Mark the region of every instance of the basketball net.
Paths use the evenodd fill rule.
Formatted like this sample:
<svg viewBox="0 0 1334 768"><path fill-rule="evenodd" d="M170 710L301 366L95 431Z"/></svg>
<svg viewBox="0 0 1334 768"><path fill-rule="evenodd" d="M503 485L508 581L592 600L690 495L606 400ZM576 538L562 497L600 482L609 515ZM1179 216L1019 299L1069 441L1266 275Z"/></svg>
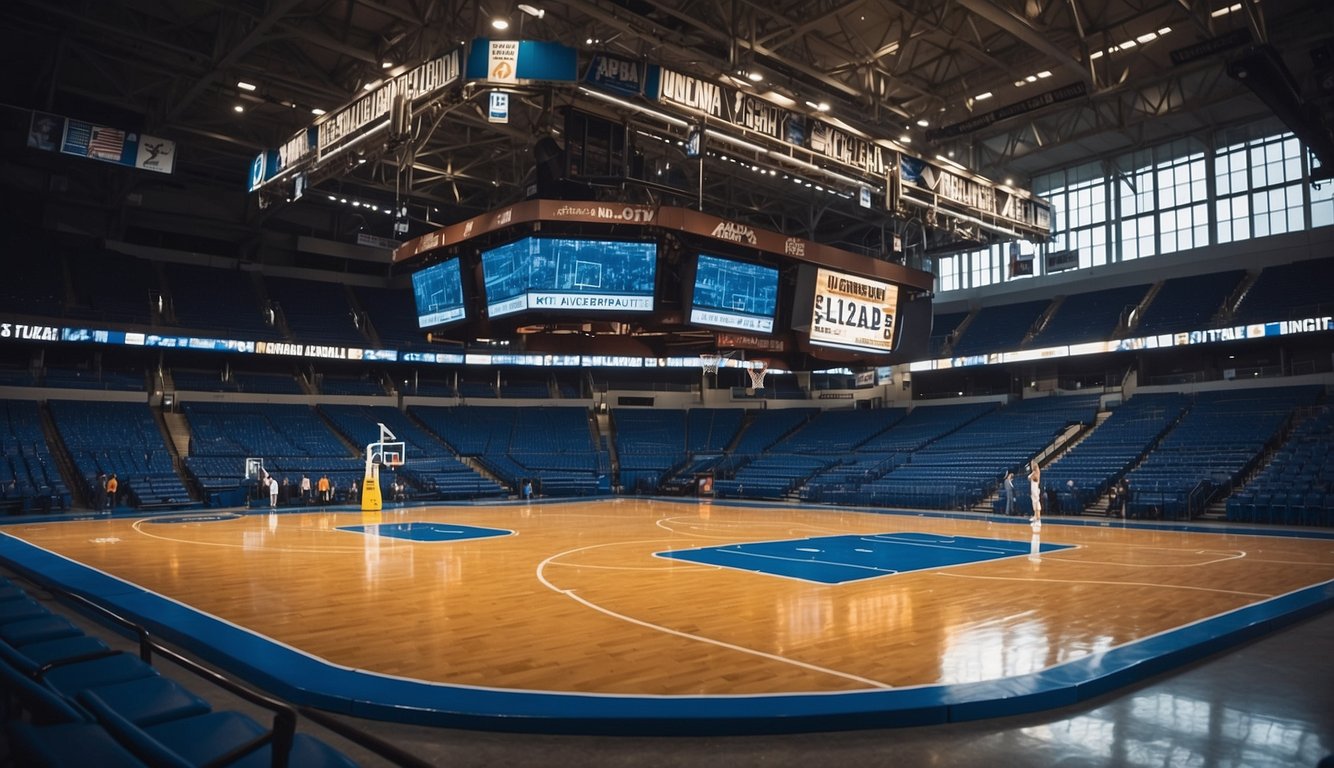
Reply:
<svg viewBox="0 0 1334 768"><path fill-rule="evenodd" d="M720 354L704 353L699 355L704 374L717 374L720 365L723 358Z"/></svg>
<svg viewBox="0 0 1334 768"><path fill-rule="evenodd" d="M751 393L755 391L764 389L764 382L768 368L767 361L759 360L756 367L749 368L747 369L752 385L750 389Z"/></svg>

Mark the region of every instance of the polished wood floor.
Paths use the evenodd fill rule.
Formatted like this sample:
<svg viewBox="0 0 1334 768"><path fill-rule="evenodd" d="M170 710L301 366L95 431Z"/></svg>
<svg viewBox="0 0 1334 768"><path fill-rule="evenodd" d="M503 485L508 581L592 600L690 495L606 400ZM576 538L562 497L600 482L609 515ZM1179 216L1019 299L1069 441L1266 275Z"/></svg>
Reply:
<svg viewBox="0 0 1334 768"><path fill-rule="evenodd" d="M1075 546L1062 551L828 585L654 557L664 550L847 533L929 532L1030 542L1028 525L972 519L613 499L579 503L390 509L377 513L315 511L184 522L123 519L6 526L7 533L336 664L415 679L513 689L661 695L845 691L987 680L1032 672L1334 578L1334 540L1045 524L1042 540ZM336 530L351 524L431 521L507 529L514 535L452 542L419 542Z"/></svg>

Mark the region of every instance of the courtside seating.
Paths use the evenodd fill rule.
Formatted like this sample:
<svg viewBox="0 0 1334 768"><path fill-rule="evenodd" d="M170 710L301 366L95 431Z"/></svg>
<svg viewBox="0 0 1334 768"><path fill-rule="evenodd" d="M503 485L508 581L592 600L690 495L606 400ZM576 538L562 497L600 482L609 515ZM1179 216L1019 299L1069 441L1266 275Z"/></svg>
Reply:
<svg viewBox="0 0 1334 768"><path fill-rule="evenodd" d="M687 451L691 453L712 452L720 452L729 447L735 439L742 425L746 410L738 408L693 408L688 411L687 420Z"/></svg>
<svg viewBox="0 0 1334 768"><path fill-rule="evenodd" d="M85 488L90 500L96 497L97 474L116 475L118 482L118 504L128 503L136 507L185 508L196 505L174 468L171 453L149 407L142 403L52 400L48 405L53 420L75 467L86 484Z"/></svg>
<svg viewBox="0 0 1334 768"><path fill-rule="evenodd" d="M713 486L715 495L721 498L730 497L753 498L783 498L808 478L836 463L836 458L771 453L756 458L740 468L729 479L716 479Z"/></svg>
<svg viewBox="0 0 1334 768"><path fill-rule="evenodd" d="M782 497L853 459L855 448L876 434L886 429L903 416L905 412L895 409L821 411L771 446L763 456L754 459L737 470L732 478L715 482L715 493L721 496ZM810 499L810 494L803 489L803 496Z"/></svg>
<svg viewBox="0 0 1334 768"><path fill-rule="evenodd" d="M69 509L71 502L71 496L49 450L42 428L39 407L35 401L19 400L0 400L0 512L21 513Z"/></svg>
<svg viewBox="0 0 1334 768"><path fill-rule="evenodd" d="M933 468L924 480L919 471L900 474L914 453L997 408L993 402L955 405L919 405L888 429L871 437L858 448L859 462L842 474L845 484L823 486L811 496L827 502L871 505L906 505L945 508L960 506L961 490L955 487L956 475Z"/></svg>
<svg viewBox="0 0 1334 768"><path fill-rule="evenodd" d="M384 424L394 435L396 440L404 442L407 453L407 463L397 474L413 488L413 496L453 499L503 495L507 492L504 487L461 462L441 441L395 408L387 406L336 405L321 404L318 409L348 441L355 445L364 445L376 441L379 435L379 424Z"/></svg>
<svg viewBox="0 0 1334 768"><path fill-rule="evenodd" d="M615 430L621 487L639 492L656 490L669 471L686 460L686 412L678 409L643 409L617 408L610 413Z"/></svg>
<svg viewBox="0 0 1334 768"><path fill-rule="evenodd" d="M438 436L460 456L475 458L486 470L515 489L523 479L533 479L539 493L552 496L589 495L610 489L605 451L601 451L593 444L587 409L580 407L555 407L457 406L451 407L411 406L409 413Z"/></svg>
<svg viewBox="0 0 1334 768"><path fill-rule="evenodd" d="M308 475L313 482L326 473L337 489L346 489L354 479L359 485L364 475L364 460L343 443L310 406L293 404L257 404L200 402L188 401L181 406L191 430L190 456L185 461L188 470L204 488L234 488L239 475L244 473L244 458L251 457L263 458L267 472L292 486L298 485L302 474Z"/></svg>
<svg viewBox="0 0 1334 768"><path fill-rule="evenodd" d="M12 764L55 768L226 765L266 766L273 763L274 750L284 750L287 765L317 768L354 768L351 760L319 739L295 732L295 718L284 705L274 703L284 715L275 717L272 730L236 711L214 711L209 703L188 688L161 676L151 662L151 645L142 657L114 650L37 602L7 579L0 578L0 688L10 704L3 713Z"/></svg>
<svg viewBox="0 0 1334 768"><path fill-rule="evenodd" d="M1227 519L1232 521L1334 527L1334 409L1323 405L1294 428L1285 442L1272 456L1264 468L1240 491L1228 498L1226 506Z"/></svg>
<svg viewBox="0 0 1334 768"><path fill-rule="evenodd" d="M1129 510L1131 516L1182 518L1196 515L1218 494L1240 481L1245 472L1255 466L1261 454L1275 439L1291 418L1296 409L1313 405L1322 392L1320 387L1278 387L1265 389L1213 391L1197 394L1194 404L1142 463L1128 474L1132 495Z"/></svg>
<svg viewBox="0 0 1334 768"><path fill-rule="evenodd" d="M1113 410L1108 418L1084 439L1043 470L1043 483L1063 494L1062 509L1083 509L1105 493L1127 471L1141 460L1171 428L1190 404L1188 396L1175 393L1151 393L1136 395ZM1022 484L1018 478L1027 476L1024 472L1016 471L1016 491L1018 495ZM1016 501L1016 510L1027 509L1026 502L1020 503L1021 496ZM1004 497L998 499L998 509L1004 509Z"/></svg>
<svg viewBox="0 0 1334 768"><path fill-rule="evenodd" d="M901 494L904 487L915 483L921 486L950 487L953 498L951 506L966 507L977 503L997 488L1006 469L1016 470L1016 489L1025 495L1028 490L1021 467L1050 443L1066 428L1074 424L1092 424L1096 415L1099 397L1095 395L1037 397L1024 400L993 410L914 452L907 462L895 468L880 482L893 481Z"/></svg>
<svg viewBox="0 0 1334 768"><path fill-rule="evenodd" d="M743 457L758 456L819 413L819 409L807 408L764 410L751 411L749 421L745 425L733 451L736 456Z"/></svg>

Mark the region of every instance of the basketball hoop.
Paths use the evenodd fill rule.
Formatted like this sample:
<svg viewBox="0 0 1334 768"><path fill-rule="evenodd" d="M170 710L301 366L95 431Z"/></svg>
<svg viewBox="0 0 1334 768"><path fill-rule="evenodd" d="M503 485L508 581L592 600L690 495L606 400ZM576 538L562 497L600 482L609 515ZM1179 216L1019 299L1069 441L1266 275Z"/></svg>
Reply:
<svg viewBox="0 0 1334 768"><path fill-rule="evenodd" d="M756 361L756 367L748 368L747 370L752 384L751 391L763 390L765 378L768 368L767 362L763 360Z"/></svg>
<svg viewBox="0 0 1334 768"><path fill-rule="evenodd" d="M730 351L723 353L701 353L699 356L703 373L708 374L717 374L721 367L725 366L725 361L734 355L735 351Z"/></svg>

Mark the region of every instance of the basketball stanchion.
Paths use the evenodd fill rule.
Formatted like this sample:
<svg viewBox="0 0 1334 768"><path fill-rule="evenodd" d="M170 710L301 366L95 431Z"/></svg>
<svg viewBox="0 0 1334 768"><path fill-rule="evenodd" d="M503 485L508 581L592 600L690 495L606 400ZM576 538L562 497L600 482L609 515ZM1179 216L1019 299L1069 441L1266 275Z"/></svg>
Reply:
<svg viewBox="0 0 1334 768"><path fill-rule="evenodd" d="M379 440L366 446L365 468L361 498L361 511L381 511L383 505L379 471L381 466L387 466L396 470L404 464L405 456L405 443L397 440L396 436L382 423L378 423L379 431Z"/></svg>

